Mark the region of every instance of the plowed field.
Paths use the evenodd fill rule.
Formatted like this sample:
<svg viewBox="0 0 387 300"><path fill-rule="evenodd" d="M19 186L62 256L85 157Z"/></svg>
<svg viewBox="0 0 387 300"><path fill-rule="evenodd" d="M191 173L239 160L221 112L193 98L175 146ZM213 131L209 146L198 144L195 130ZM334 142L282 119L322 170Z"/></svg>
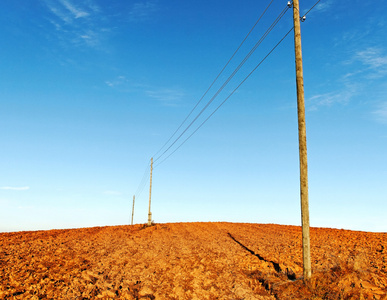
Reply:
<svg viewBox="0 0 387 300"><path fill-rule="evenodd" d="M372 233L320 228L311 228L312 279L305 283L302 279L301 227L265 224L205 223L175 223L171 224L159 224L149 227L141 225L8 233L0 233L0 299L7 299L387 299L387 233Z"/></svg>

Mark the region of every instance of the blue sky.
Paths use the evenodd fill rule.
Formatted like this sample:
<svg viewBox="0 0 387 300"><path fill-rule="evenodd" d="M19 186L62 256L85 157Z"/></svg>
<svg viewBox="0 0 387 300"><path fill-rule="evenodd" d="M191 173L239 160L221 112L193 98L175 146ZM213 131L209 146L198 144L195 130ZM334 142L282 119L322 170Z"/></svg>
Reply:
<svg viewBox="0 0 387 300"><path fill-rule="evenodd" d="M142 190L139 185L151 159L178 127L199 100L271 1L145 1L3 0L0 4L0 137L2 144L0 151L0 231L10 231L84 227L125 224L130 222L133 195L137 192L134 223L145 223L147 219L149 178ZM311 226L387 232L387 92L387 3L383 1L345 1L321 0L308 15L301 28L303 52L309 175L310 220ZM215 221L300 224L298 142L293 35L293 31L211 118L175 153L158 165L170 152L156 162L153 174L152 209L154 222ZM292 27L291 8L219 95L176 145L183 141L238 85ZM209 100L286 6L287 1L274 0L267 12L190 118L190 121ZM301 14L307 12L317 1L303 0L300 4Z"/></svg>

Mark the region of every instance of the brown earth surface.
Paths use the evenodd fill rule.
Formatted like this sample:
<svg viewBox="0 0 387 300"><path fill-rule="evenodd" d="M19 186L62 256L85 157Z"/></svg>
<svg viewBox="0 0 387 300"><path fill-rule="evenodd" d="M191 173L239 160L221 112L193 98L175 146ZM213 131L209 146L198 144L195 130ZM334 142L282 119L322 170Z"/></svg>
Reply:
<svg viewBox="0 0 387 300"><path fill-rule="evenodd" d="M387 233L374 233L311 227L312 279L305 283L302 279L301 227L266 224L214 223L174 223L170 224L159 224L149 227L143 225L102 227L62 230L6 233L0 233L0 299L7 299L387 299Z"/></svg>

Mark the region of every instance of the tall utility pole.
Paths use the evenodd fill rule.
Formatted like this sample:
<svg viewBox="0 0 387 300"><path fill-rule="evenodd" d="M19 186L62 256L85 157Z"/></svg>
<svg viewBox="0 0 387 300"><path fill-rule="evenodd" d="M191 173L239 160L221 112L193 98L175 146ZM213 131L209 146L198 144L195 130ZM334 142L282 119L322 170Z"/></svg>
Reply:
<svg viewBox="0 0 387 300"><path fill-rule="evenodd" d="M134 210L135 202L135 195L133 195L133 201L132 212L131 225L133 225Z"/></svg>
<svg viewBox="0 0 387 300"><path fill-rule="evenodd" d="M150 183L149 198L149 202L148 219L148 226L150 226L152 225L152 221L151 204L151 199L152 183L152 179L153 163L153 158L151 158L150 176Z"/></svg>
<svg viewBox="0 0 387 300"><path fill-rule="evenodd" d="M301 207L302 231L303 259L303 270L304 280L309 280L311 277L310 239L309 228L309 211L308 186L307 150L305 116L304 92L303 75L302 55L301 40L300 19L299 8L299 0L293 0L293 9L294 31L295 51L296 73L297 98L298 116L299 147L300 167L300 185Z"/></svg>

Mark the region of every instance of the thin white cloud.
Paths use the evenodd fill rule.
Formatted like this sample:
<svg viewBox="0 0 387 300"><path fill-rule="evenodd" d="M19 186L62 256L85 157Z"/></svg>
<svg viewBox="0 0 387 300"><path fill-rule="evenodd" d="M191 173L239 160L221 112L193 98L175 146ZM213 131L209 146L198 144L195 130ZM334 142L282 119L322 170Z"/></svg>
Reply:
<svg viewBox="0 0 387 300"><path fill-rule="evenodd" d="M50 23L55 27L57 31L59 31L63 30L62 26L57 22L53 20L50 20Z"/></svg>
<svg viewBox="0 0 387 300"><path fill-rule="evenodd" d="M136 22L149 20L158 10L159 9L157 4L156 1L142 1L144 2L140 2L134 3L129 13L129 20L132 21Z"/></svg>
<svg viewBox="0 0 387 300"><path fill-rule="evenodd" d="M71 16L67 14L59 7L54 5L54 3L47 1L46 2L47 6L51 12L52 13L58 17L61 20L66 23L71 23L72 21L72 20ZM56 26L57 28L58 30L58 26Z"/></svg>
<svg viewBox="0 0 387 300"><path fill-rule="evenodd" d="M87 12L78 8L73 4L70 1L66 0L60 0L60 3L72 14L74 18L78 19L79 18L86 17L90 15L91 14Z"/></svg>
<svg viewBox="0 0 387 300"><path fill-rule="evenodd" d="M50 11L65 23L71 23L75 20L73 19L85 18L89 16L90 16L90 12L86 11L92 9L89 7L80 8L76 6L69 0L46 0L45 2Z"/></svg>
<svg viewBox="0 0 387 300"><path fill-rule="evenodd" d="M29 186L19 187L3 186L5 187L0 187L1 190L11 190L18 191L29 190L30 188Z"/></svg>
<svg viewBox="0 0 387 300"><path fill-rule="evenodd" d="M328 1L320 3L313 7L313 9L310 11L311 8L312 8L311 6L306 8L302 10L302 13L303 15L306 14L309 10L311 14L313 12L324 12L328 10L331 6L332 5L332 1Z"/></svg>
<svg viewBox="0 0 387 300"><path fill-rule="evenodd" d="M111 87L115 87L124 85L128 83L130 81L124 76L117 76L119 77L112 79L114 80L109 80L105 81L105 85L106 84Z"/></svg>
<svg viewBox="0 0 387 300"><path fill-rule="evenodd" d="M172 89L164 88L166 89L153 90L149 90L145 92L148 97L155 99L159 101L164 105L169 106L174 106L178 104L184 96L185 94L181 91L176 89Z"/></svg>
<svg viewBox="0 0 387 300"><path fill-rule="evenodd" d="M130 94L134 93L138 95L144 94L144 90L150 89L149 88L149 86L143 83L136 81L137 79L134 80L123 75L121 75L112 79L106 80L104 83L109 87L124 93L130 93Z"/></svg>
<svg viewBox="0 0 387 300"><path fill-rule="evenodd" d="M357 51L353 59L359 61L366 67L366 70L371 71L371 77L379 77L383 76L387 74L387 54L384 54L385 51L379 47L370 47L363 50Z"/></svg>
<svg viewBox="0 0 387 300"><path fill-rule="evenodd" d="M324 11L328 10L331 6L332 5L332 1L328 1L320 3L315 6L314 10L319 11Z"/></svg>
<svg viewBox="0 0 387 300"><path fill-rule="evenodd" d="M351 99L357 95L360 89L360 86L355 84L345 84L343 89L332 92L314 95L306 100L306 105L308 110L312 111L316 110L320 107L329 107L335 104L340 104L344 105L350 102Z"/></svg>
<svg viewBox="0 0 387 300"><path fill-rule="evenodd" d="M92 47L99 46L101 39L107 31L100 23L101 18L99 14L100 10L98 6L94 4L92 0L79 2L76 2L72 0L43 0L45 5L52 14L49 18L49 21L59 33L55 37L66 45L81 46L86 45Z"/></svg>
<svg viewBox="0 0 387 300"><path fill-rule="evenodd" d="M168 106L175 106L180 103L182 99L185 95L185 93L178 89L172 88L161 88L157 89L141 83L135 82L122 75L120 75L113 79L105 81L105 84L112 88L118 89L122 91L129 92L145 93L147 97L154 99L158 101L163 105Z"/></svg>
<svg viewBox="0 0 387 300"><path fill-rule="evenodd" d="M360 94L369 83L376 79L384 78L387 74L387 51L380 47L368 47L354 51L353 55L342 63L345 68L349 68L349 71L336 80L341 83L342 88L336 90L332 92L314 95L306 100L309 110L316 110L320 107L324 106L328 107L335 104L346 104L356 96ZM380 120L384 120L385 108L384 106L374 113L378 118Z"/></svg>
<svg viewBox="0 0 387 300"><path fill-rule="evenodd" d="M379 122L387 124L387 101L385 102L380 104L377 110L374 111L373 114L378 122Z"/></svg>
<svg viewBox="0 0 387 300"><path fill-rule="evenodd" d="M87 30L85 30L82 34L82 31L79 35L79 38L86 44L90 46L95 46L99 44L100 40L99 33L96 32L90 29Z"/></svg>

